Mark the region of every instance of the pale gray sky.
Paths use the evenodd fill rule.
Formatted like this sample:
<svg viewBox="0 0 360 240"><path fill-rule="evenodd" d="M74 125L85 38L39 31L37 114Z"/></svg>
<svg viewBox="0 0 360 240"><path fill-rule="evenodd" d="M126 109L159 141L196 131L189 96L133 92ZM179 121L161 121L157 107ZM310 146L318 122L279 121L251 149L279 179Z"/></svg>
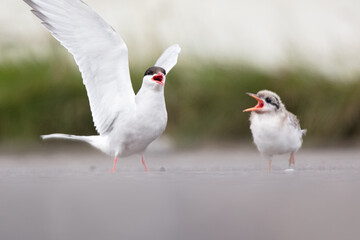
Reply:
<svg viewBox="0 0 360 240"><path fill-rule="evenodd" d="M83 0L103 17L124 39L129 47L130 57L136 59L140 56L155 58L162 49L173 43L179 43L183 48L182 59L189 59L199 57L207 60L223 62L245 61L258 67L271 71L294 65L294 58L306 66L331 75L351 76L359 73L360 59L360 0L301 0L210 0L204 1L182 0L101 0ZM3 53L0 58L6 57L10 54L14 56L21 56L24 49L29 49L36 54L45 54L50 44L54 45L52 38L39 22L29 11L29 7L20 0L0 0L0 49Z"/></svg>

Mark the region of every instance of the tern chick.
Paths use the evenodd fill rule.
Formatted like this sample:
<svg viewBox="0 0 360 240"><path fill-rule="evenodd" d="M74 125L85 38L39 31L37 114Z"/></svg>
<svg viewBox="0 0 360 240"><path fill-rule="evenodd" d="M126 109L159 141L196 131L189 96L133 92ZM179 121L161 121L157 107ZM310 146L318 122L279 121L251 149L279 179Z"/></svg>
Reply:
<svg viewBox="0 0 360 240"><path fill-rule="evenodd" d="M272 157L275 155L290 153L289 167L293 168L295 164L294 154L299 150L302 144L302 138L306 131L301 129L299 122L296 116L290 112L286 110L285 106L277 94L268 90L260 90L257 94L247 93L251 97L255 98L258 102L256 106L251 108L245 109L244 112L251 112L250 119L250 127L253 137L253 139L259 151L269 162L268 169L270 172L271 168Z"/></svg>

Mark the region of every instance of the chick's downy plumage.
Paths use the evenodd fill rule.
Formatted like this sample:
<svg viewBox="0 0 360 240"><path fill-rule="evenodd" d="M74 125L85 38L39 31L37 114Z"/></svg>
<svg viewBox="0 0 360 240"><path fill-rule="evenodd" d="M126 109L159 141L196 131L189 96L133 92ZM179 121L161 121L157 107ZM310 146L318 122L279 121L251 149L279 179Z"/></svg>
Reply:
<svg viewBox="0 0 360 240"><path fill-rule="evenodd" d="M299 122L296 116L290 112L286 110L285 106L277 94L268 90L262 90L255 94L249 93L247 94L254 98L258 101L257 106L244 110L244 112L251 112L250 119L250 127L254 141L259 151L265 158L269 160L269 171L271 168L271 162L274 155L290 153L289 164L291 168L295 164L294 155L301 147L302 143L302 138L306 131L301 129Z"/></svg>

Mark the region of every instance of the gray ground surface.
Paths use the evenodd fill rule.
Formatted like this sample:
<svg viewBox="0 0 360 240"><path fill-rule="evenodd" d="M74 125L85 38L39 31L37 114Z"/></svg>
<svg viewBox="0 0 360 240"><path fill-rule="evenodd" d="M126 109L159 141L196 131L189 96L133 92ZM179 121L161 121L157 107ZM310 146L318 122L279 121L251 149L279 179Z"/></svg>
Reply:
<svg viewBox="0 0 360 240"><path fill-rule="evenodd" d="M84 145L70 146L53 149L15 152L7 151L0 152L0 239L8 240L17 239L35 240L46 239L56 240L81 239L91 240L124 239L184 240L195 239L350 239L360 239L360 149L302 149L296 156L296 170L292 172L285 172L287 165L287 155L274 159L273 170L270 174L265 171L267 164L257 153L254 146L242 147L210 147L194 150L174 151L170 149L150 150L147 155L147 162L150 172L144 173L139 157L133 157L119 161L115 175L109 172L112 166L112 159Z"/></svg>

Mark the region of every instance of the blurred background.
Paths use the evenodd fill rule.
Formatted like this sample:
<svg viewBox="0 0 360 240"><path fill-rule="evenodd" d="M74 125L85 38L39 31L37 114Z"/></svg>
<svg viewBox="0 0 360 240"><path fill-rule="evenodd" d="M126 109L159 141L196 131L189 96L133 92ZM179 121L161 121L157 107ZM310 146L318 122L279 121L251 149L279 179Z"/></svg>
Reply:
<svg viewBox="0 0 360 240"><path fill-rule="evenodd" d="M88 4L100 14L122 37L128 45L132 79L135 92L139 89L144 71L153 64L165 48L177 42L182 48L178 64L169 74L166 89L166 98L169 120L165 134L179 146L191 146L208 142L251 142L248 114L241 111L255 104L254 100L248 97L245 92L256 92L262 89L269 89L278 93L289 110L297 115L303 128L308 128L305 145L312 146L326 146L336 144L360 146L360 2L356 0L333 1L257 0L212 0L206 1L174 0L170 1L162 0L151 1L141 0L105 0L101 1L87 0ZM41 25L39 20L30 12L30 8L22 1L0 0L0 71L0 144L36 143L40 141L39 135L54 132L74 133L84 135L95 134L87 97L78 69L72 57Z"/></svg>
<svg viewBox="0 0 360 240"><path fill-rule="evenodd" d="M93 125L86 92L78 69L72 57L45 29L22 0L0 0L0 239L15 240L62 239L155 239L159 240L210 239L296 239L359 240L360 212L360 157L360 0L209 0L205 1L183 0L83 0L104 18L122 37L128 45L132 79L135 92L139 89L144 72L170 44L178 43L182 48L178 63L168 76L165 90L168 113L168 125L163 138L150 146L146 156L150 172L144 172L138 155L118 161L116 174L109 174L113 159L86 145L41 141L39 135L56 132L84 135L96 134ZM249 127L249 114L241 111L256 104L245 92L255 93L262 89L269 89L278 93L289 111L297 115L303 128L308 129L303 148L296 155L296 169L292 172L283 171L288 167L288 154L277 158L273 162L271 174L266 171L267 165L252 143Z"/></svg>

